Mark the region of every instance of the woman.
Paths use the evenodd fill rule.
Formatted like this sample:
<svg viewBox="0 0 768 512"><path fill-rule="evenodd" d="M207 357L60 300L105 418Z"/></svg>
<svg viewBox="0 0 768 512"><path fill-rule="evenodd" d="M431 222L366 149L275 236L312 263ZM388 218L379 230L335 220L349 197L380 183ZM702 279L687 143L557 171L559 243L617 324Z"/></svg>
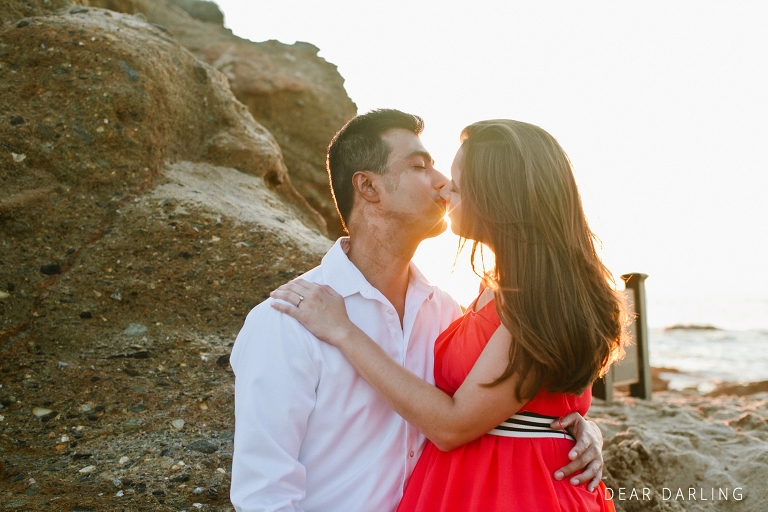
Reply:
<svg viewBox="0 0 768 512"><path fill-rule="evenodd" d="M529 124L506 119L477 122L462 131L462 145L451 168L452 181L440 191L449 206L452 230L461 237L474 240L473 256L479 242L489 247L495 255L495 268L485 275L486 288L463 316L435 340L435 388L398 365L346 317L343 299L332 290L297 279L273 292L272 296L295 304L297 295L303 297L301 309L275 301L273 307L297 319L318 338L337 347L361 375L401 415L430 439L409 481L398 511L614 510L601 485L595 492L550 478L554 470L566 464L573 441L565 431L552 429L549 423L575 410L585 415L591 402L590 384L622 354L622 306L610 283L610 274L597 256L566 153L546 131Z"/></svg>

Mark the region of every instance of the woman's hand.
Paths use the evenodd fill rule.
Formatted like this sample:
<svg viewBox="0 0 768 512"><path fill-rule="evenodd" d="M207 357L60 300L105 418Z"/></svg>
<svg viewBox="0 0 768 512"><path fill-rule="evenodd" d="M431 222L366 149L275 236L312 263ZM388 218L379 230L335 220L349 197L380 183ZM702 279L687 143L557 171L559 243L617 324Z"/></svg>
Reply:
<svg viewBox="0 0 768 512"><path fill-rule="evenodd" d="M315 336L322 341L338 347L345 340L349 339L351 333L357 328L348 318L343 297L326 285L319 285L300 279L296 279L281 286L269 294L274 299L280 299L288 303L272 302L271 306L281 312L293 317Z"/></svg>

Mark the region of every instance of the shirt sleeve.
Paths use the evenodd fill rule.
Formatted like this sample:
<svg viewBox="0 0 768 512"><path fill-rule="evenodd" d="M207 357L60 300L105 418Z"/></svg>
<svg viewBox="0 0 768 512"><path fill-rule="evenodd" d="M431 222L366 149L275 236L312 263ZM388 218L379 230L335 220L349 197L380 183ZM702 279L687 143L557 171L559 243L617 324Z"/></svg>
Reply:
<svg viewBox="0 0 768 512"><path fill-rule="evenodd" d="M272 309L268 303L263 303L250 313L235 342L230 359L235 375L235 433L230 498L237 512L300 511L299 502L306 496L306 469L298 459L309 416L314 408L319 377L317 348L313 346L310 336L295 320Z"/></svg>

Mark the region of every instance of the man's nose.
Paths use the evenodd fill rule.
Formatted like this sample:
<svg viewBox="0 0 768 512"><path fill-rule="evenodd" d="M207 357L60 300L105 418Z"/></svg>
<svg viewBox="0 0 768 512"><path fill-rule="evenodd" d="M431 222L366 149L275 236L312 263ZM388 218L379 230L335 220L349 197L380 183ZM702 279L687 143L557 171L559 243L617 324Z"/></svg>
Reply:
<svg viewBox="0 0 768 512"><path fill-rule="evenodd" d="M432 170L434 174L434 178L433 179L435 184L435 188L440 191L449 183L449 179L444 175L438 171L433 167Z"/></svg>

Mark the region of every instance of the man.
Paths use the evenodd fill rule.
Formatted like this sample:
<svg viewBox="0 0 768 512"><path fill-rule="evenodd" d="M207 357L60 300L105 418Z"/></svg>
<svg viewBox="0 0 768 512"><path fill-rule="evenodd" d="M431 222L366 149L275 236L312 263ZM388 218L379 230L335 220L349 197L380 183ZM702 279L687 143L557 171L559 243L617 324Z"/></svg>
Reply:
<svg viewBox="0 0 768 512"><path fill-rule="evenodd" d="M296 511L385 512L394 510L425 443L425 437L396 414L354 370L338 350L317 340L296 321L273 310L266 301L250 312L233 348L231 362L236 375L235 402L236 422L231 497L237 511ZM438 193L448 180L434 168L433 161L419 139L423 126L420 118L394 110L378 110L354 118L332 139L328 152L328 168L338 212L350 236L339 240L325 256L321 265L302 276L306 280L331 286L344 297L349 318L404 367L433 384L433 341L461 312L459 307L447 294L428 284L411 260L420 242L445 230L445 205ZM576 451L583 455L561 470L567 475L590 464L576 480L580 484L599 477L601 465L599 428L579 417L575 420Z"/></svg>

